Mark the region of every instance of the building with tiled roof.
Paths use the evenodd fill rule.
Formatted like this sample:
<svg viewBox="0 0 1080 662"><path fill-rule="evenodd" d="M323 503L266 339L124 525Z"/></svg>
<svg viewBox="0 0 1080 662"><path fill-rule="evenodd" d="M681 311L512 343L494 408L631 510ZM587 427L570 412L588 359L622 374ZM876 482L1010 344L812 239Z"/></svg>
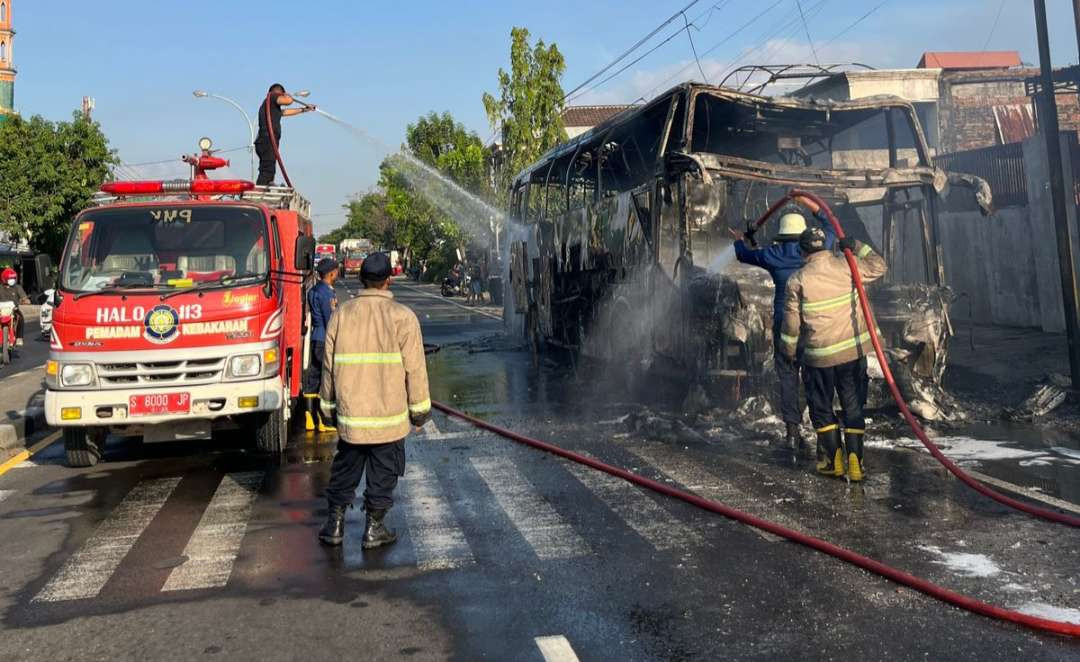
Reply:
<svg viewBox="0 0 1080 662"><path fill-rule="evenodd" d="M921 69L964 70L972 71L977 70L1010 68L1023 66L1018 51L977 51L975 52L924 52L917 66Z"/></svg>
<svg viewBox="0 0 1080 662"><path fill-rule="evenodd" d="M634 107L630 105L582 105L580 106L569 106L564 109L561 116L568 138L573 138L625 110Z"/></svg>

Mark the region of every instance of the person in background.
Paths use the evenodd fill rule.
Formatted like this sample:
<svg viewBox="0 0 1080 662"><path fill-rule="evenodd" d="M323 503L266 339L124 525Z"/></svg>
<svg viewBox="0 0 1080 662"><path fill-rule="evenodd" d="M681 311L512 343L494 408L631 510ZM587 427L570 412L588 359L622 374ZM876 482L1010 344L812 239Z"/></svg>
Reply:
<svg viewBox="0 0 1080 662"><path fill-rule="evenodd" d="M16 271L10 267L5 267L0 274L0 301L12 301L15 305L16 346L23 346L24 318L18 306L27 305L30 301L26 293L19 283Z"/></svg>
<svg viewBox="0 0 1080 662"><path fill-rule="evenodd" d="M805 447L806 443L801 433L802 411L799 389L800 379L800 352L791 360L781 351L780 332L783 319L785 289L788 279L805 264L805 258L799 247L800 234L807 228L805 216L796 212L790 212L781 216L779 232L774 238L772 244L763 248L756 248L752 230L742 233L728 229L736 240L734 246L736 257L740 262L765 269L771 276L774 286L773 332L774 356L774 366L777 376L775 397L779 404L780 413L786 427L785 441L792 449ZM810 211L822 226L828 247L832 246L835 236L831 226L818 205L809 198L799 196L794 198L794 202Z"/></svg>
<svg viewBox="0 0 1080 662"><path fill-rule="evenodd" d="M317 110L315 105L307 105L297 108L285 108L297 102L287 93L281 84L275 83L269 88L267 96L260 104L256 114L258 118L258 133L254 144L259 160L257 186L272 186L276 175L276 161L274 142L280 147L282 138L281 127L281 118L300 114ZM272 142L269 131L272 127L274 139Z"/></svg>
<svg viewBox="0 0 1080 662"><path fill-rule="evenodd" d="M335 285L339 275L338 265L335 260L327 258L320 261L316 268L320 281L308 291L307 301L311 317L310 348L309 366L304 377L305 419L305 427L307 431L329 432L335 430L331 417L322 417L319 405L318 394L322 381L325 336L330 320L337 305Z"/></svg>
<svg viewBox="0 0 1080 662"><path fill-rule="evenodd" d="M325 339L325 363L320 394L324 416L336 415L340 439L325 492L329 516L317 536L321 542L334 547L343 543L346 510L352 503L358 483L366 473L364 500L366 523L361 546L369 549L393 543L398 536L383 524L388 511L393 505L393 492L405 469L405 439L412 427L417 430L431 417L431 405L423 340L418 319L409 308L394 301L390 288L391 264L385 252L370 254L361 267L362 292L356 297L342 304L330 320Z"/></svg>
<svg viewBox="0 0 1080 662"><path fill-rule="evenodd" d="M795 360L798 349L802 344L810 416L817 433L818 474L841 477L845 475L844 461L847 460L846 474L851 481L861 481L864 476L863 452L865 429L863 384L867 382L867 356L874 352L869 328L862 311L852 274L844 254L849 251L854 257L862 280L868 283L880 278L886 271L885 260L868 245L847 236L837 242L840 251L835 253L827 248L827 237L820 228L809 228L799 238L800 249L807 257L806 264L788 279L784 302L784 314L780 335L782 352L790 360ZM833 408L834 397L838 398L843 417L837 416ZM843 439L840 433L841 421L843 425Z"/></svg>

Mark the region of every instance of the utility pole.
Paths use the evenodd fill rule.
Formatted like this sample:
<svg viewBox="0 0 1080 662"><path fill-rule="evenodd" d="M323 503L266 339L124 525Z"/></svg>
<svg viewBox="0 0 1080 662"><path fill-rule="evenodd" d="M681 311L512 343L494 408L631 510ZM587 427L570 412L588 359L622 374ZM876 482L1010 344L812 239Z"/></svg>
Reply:
<svg viewBox="0 0 1080 662"><path fill-rule="evenodd" d="M1073 258L1071 230L1068 220L1063 176L1058 117L1050 56L1045 0L1034 0L1040 67L1042 105L1040 115L1040 125L1046 141L1050 186L1056 232L1071 377L1074 390L1080 387L1080 309L1078 305L1078 290Z"/></svg>

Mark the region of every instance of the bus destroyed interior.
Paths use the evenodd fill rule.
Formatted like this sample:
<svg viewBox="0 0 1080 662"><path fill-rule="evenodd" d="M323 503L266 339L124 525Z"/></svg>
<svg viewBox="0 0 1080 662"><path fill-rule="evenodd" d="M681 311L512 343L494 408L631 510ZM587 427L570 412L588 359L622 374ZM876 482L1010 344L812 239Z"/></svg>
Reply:
<svg viewBox="0 0 1080 662"><path fill-rule="evenodd" d="M953 296L945 282L938 240L938 210L945 200L990 212L991 192L983 179L935 169L915 109L903 99L882 96L842 102L763 97L707 85L683 84L641 107L628 110L551 151L516 178L511 194L509 242L511 296L505 302L510 330L528 338L532 347L557 346L603 359L636 372L652 369L687 377L694 386L737 400L767 391L772 377L772 283L765 271L736 263L728 228L743 229L792 187L812 190L827 200L849 233L873 245L890 263L890 273L870 294L893 369L915 413L933 421L956 411L941 385L952 328L948 313ZM766 241L777 233L776 215L757 234ZM900 257L915 267L896 269Z"/></svg>

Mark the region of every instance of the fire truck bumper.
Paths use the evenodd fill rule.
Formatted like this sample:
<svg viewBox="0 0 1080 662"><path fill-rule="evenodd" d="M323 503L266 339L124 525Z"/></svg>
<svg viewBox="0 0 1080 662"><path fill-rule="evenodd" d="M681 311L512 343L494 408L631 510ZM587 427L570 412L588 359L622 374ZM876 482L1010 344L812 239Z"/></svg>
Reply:
<svg viewBox="0 0 1080 662"><path fill-rule="evenodd" d="M182 421L205 420L281 409L286 399L281 379L275 376L267 379L238 382L228 382L155 389L117 389L82 391L45 390L45 415L50 426L145 426ZM145 396L164 396L143 409L146 413L131 411L131 406L145 401ZM186 412L183 400L180 394L186 394ZM154 408L171 410L158 412Z"/></svg>

